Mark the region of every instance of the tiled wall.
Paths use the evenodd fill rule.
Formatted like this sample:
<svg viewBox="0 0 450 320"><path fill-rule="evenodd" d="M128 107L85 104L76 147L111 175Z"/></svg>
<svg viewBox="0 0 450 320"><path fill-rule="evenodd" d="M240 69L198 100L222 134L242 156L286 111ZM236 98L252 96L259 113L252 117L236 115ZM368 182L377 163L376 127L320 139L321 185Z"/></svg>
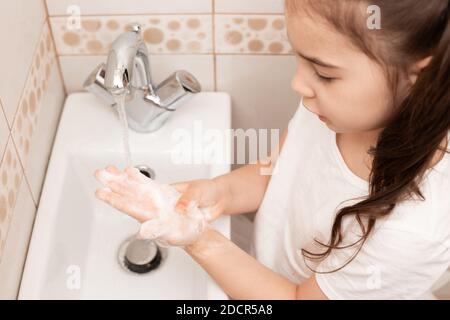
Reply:
<svg viewBox="0 0 450 320"><path fill-rule="evenodd" d="M158 83L177 69L187 69L199 79L204 91L227 91L233 99L233 128L285 128L300 100L290 89L290 81L295 68L295 61L286 38L283 10L283 0L27 0L6 0L0 2L0 38L2 45L0 64L3 79L0 83L0 298L14 298L17 292L34 219L53 142L66 93L82 90L84 80L97 64L105 61L109 45L117 35L126 30L130 22L139 22L143 27L143 36L151 54L151 65L154 82ZM81 12L80 28L73 10Z"/></svg>
<svg viewBox="0 0 450 320"><path fill-rule="evenodd" d="M52 145L65 95L56 56L55 47L50 30L44 0L18 0L16 1L1 1L0 6L0 39L2 43L2 50L0 56L0 68L2 72L2 80L0 84L0 259L0 298L15 298L18 288L36 210L38 203Z"/></svg>
<svg viewBox="0 0 450 320"><path fill-rule="evenodd" d="M81 91L84 80L97 64L106 60L106 55L111 42L133 22L139 22L143 28L143 37L151 54L152 75L157 84L176 69L185 69L193 73L199 80L205 91L225 91L231 93L233 105L233 128L284 128L297 107L299 98L290 90L290 81L295 69L295 62L286 34L283 10L284 0L144 0L121 1L117 0L47 0L51 24L62 69L64 81L68 92ZM81 13L81 19L77 20L77 13Z"/></svg>

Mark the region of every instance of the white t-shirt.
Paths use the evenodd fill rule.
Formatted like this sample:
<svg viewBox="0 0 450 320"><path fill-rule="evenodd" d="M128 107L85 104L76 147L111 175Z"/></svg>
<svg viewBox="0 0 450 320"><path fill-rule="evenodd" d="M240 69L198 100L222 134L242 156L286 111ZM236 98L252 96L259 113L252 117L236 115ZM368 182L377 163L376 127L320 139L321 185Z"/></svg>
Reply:
<svg viewBox="0 0 450 320"><path fill-rule="evenodd" d="M300 283L313 275L312 269L321 272L331 271L344 265L355 252L355 248L333 250L330 256L322 262L305 261L300 251L301 247L316 253L325 250L314 242L314 237L327 245L333 220L338 209L357 202L354 198L367 196L369 188L368 182L354 174L346 165L337 146L335 133L301 104L289 123L287 136L262 202L255 219L255 228L252 252L260 262L294 282ZM432 168L428 170L421 189L426 201L410 200L399 203L387 218L377 221L375 229L354 260L341 270L330 273L316 273L317 283L329 299L411 299L423 297L450 265L450 154L445 154L444 158ZM361 232L353 217L344 218L345 241L340 245L353 243Z"/></svg>

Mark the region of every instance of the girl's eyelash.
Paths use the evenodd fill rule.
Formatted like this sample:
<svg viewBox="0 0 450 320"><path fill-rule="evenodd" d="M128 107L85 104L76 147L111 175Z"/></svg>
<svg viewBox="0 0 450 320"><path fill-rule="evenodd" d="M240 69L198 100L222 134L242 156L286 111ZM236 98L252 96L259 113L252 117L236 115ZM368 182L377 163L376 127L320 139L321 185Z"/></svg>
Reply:
<svg viewBox="0 0 450 320"><path fill-rule="evenodd" d="M318 72L314 71L314 72L316 76L320 81L327 82L327 83L331 82L336 79L335 78L327 77L320 75Z"/></svg>
<svg viewBox="0 0 450 320"><path fill-rule="evenodd" d="M329 83L330 83L337 79L335 78L327 77L320 75L314 68L314 73L318 80L322 82ZM295 55L298 60L304 58L297 54Z"/></svg>

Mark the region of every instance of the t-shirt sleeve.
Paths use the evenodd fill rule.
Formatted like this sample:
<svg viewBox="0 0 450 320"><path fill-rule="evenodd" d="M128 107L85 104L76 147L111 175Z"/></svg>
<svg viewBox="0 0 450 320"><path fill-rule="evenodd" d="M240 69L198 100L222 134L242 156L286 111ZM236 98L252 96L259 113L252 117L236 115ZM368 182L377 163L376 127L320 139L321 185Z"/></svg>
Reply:
<svg viewBox="0 0 450 320"><path fill-rule="evenodd" d="M336 249L320 264L316 276L316 280L323 293L330 299L417 299L423 297L424 295L447 269L449 265L449 249L439 242L422 237L416 233L402 230L379 228L366 242L353 261L340 270L330 273L321 273L334 270L344 265L355 252L355 247L348 249Z"/></svg>

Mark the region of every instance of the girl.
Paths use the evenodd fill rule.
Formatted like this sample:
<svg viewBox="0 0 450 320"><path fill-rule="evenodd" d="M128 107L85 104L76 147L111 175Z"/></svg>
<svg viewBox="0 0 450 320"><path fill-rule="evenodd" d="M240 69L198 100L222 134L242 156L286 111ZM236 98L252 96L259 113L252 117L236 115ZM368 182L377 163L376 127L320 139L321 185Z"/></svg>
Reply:
<svg viewBox="0 0 450 320"><path fill-rule="evenodd" d="M202 207L209 208L213 219L225 214L238 214L259 209L256 215L253 258L213 229L207 228L184 248L215 280L232 299L407 299L423 297L450 265L450 157L447 150L450 124L450 0L370 0L286 0L286 17L289 40L298 59L298 67L291 86L303 99L280 142L280 156L271 160L276 166L272 176L260 174L265 166L258 162L210 180L196 180L173 185L183 193L176 208L182 213L193 199ZM97 197L143 222L150 216L138 215L131 205L133 197L121 183L110 183L108 189L97 190ZM368 28L369 7L375 5L381 12L381 28ZM113 174L122 173L111 165L106 170ZM132 180L135 172L128 167L126 172Z"/></svg>

